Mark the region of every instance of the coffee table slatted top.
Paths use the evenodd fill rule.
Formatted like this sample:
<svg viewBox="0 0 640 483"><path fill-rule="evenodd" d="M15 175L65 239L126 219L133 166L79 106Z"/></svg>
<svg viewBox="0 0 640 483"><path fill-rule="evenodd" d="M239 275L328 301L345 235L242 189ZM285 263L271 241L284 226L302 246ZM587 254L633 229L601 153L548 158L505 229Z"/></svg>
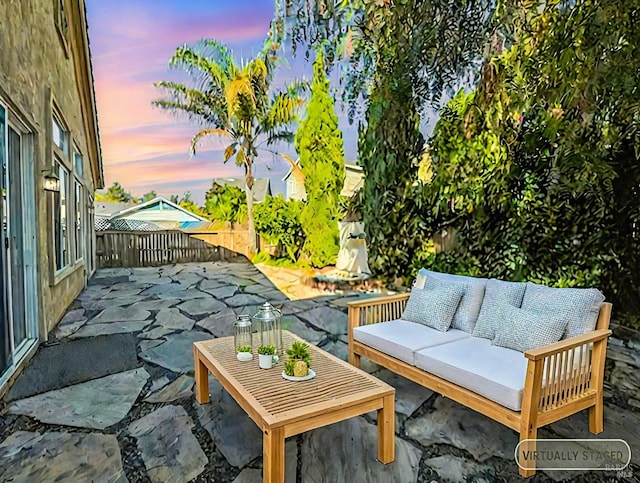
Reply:
<svg viewBox="0 0 640 483"><path fill-rule="evenodd" d="M366 401L370 395L372 401L380 398L381 394L390 395L394 394L394 388L372 376L354 367L332 355L309 344L311 359L311 367L316 373L315 378L304 381L289 381L282 377L286 355L282 356L280 362L267 370L259 369L255 350L253 361L243 362L237 360L232 336L194 343L212 365L209 369L215 374L219 371L221 376L238 389L238 396L246 400L265 423L272 427L291 423L293 421L345 406L349 406L353 401ZM288 331L283 331L284 348L290 347L294 340L303 340Z"/></svg>

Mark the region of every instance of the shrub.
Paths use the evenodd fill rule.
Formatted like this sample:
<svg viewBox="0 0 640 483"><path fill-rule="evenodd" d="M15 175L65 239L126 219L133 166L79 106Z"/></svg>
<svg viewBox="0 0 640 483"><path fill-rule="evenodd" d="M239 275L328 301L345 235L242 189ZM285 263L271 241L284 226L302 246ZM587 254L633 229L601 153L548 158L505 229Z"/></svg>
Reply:
<svg viewBox="0 0 640 483"><path fill-rule="evenodd" d="M306 236L304 250L313 266L322 267L335 263L339 248L339 234L337 221L339 196L344 183L344 155L342 134L338 126L338 119L335 113L334 101L329 92L329 82L324 71L323 55L319 51L314 62L314 74L311 90L311 98L307 107L305 117L301 123L295 138L295 146L300 158L300 165L305 177L305 186L307 201L301 216L302 225Z"/></svg>
<svg viewBox="0 0 640 483"><path fill-rule="evenodd" d="M217 221L224 221L236 223L244 223L247 219L247 214L246 193L241 189L235 186L221 186L214 182L210 190L208 190L205 196L205 209L210 219Z"/></svg>
<svg viewBox="0 0 640 483"><path fill-rule="evenodd" d="M297 261L305 241L305 237L300 220L300 216L303 208L303 202L296 200L286 200L281 194L275 197L269 196L261 203L255 205L254 210L256 232L269 244L276 245L285 251L289 259L293 262Z"/></svg>

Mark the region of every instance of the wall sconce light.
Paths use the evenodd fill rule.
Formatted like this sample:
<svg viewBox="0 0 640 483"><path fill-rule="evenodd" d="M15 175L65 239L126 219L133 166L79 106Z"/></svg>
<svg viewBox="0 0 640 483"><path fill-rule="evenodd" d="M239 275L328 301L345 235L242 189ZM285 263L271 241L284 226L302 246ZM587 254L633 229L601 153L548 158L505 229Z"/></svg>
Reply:
<svg viewBox="0 0 640 483"><path fill-rule="evenodd" d="M43 186L44 190L54 192L60 192L60 180L58 175L54 169L47 169L43 171Z"/></svg>

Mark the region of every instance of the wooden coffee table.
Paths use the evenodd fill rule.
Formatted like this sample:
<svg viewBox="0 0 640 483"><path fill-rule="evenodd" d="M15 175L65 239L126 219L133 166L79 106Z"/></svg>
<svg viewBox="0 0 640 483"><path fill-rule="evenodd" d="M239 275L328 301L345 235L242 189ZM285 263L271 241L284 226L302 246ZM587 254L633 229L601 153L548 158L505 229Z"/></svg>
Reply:
<svg viewBox="0 0 640 483"><path fill-rule="evenodd" d="M394 461L394 429L395 424L394 405L395 389L387 384L310 344L311 367L317 374L312 380L294 382L283 379L281 375L284 365L282 361L269 370L259 369L256 355L251 362L241 362L236 359L233 337L228 337L193 343L195 371L196 399L200 404L209 403L208 372L212 373L263 432L263 477L265 482L283 482L285 467L285 438L372 411L377 409L378 441L377 459L384 464ZM287 331L283 331L284 346L289 347L293 341L301 339Z"/></svg>

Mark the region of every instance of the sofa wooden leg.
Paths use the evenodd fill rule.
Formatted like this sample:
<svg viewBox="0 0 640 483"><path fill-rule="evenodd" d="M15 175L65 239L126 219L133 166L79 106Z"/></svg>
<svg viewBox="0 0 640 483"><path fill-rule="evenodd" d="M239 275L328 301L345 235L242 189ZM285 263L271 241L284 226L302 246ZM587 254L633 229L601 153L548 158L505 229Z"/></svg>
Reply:
<svg viewBox="0 0 640 483"><path fill-rule="evenodd" d="M603 398L601 392L596 399L596 404L589 408L589 431L594 434L600 434L603 430Z"/></svg>
<svg viewBox="0 0 640 483"><path fill-rule="evenodd" d="M355 367L360 368L361 360L360 362L361 357L360 355L355 353L351 351L349 351L348 358L349 364L350 364Z"/></svg>
<svg viewBox="0 0 640 483"><path fill-rule="evenodd" d="M535 475L536 471L535 466L535 461L532 465L532 460L536 461L531 454L536 451L537 428L533 425L529 424L521 429L520 436L520 444L518 453L519 463L519 475L525 478Z"/></svg>

